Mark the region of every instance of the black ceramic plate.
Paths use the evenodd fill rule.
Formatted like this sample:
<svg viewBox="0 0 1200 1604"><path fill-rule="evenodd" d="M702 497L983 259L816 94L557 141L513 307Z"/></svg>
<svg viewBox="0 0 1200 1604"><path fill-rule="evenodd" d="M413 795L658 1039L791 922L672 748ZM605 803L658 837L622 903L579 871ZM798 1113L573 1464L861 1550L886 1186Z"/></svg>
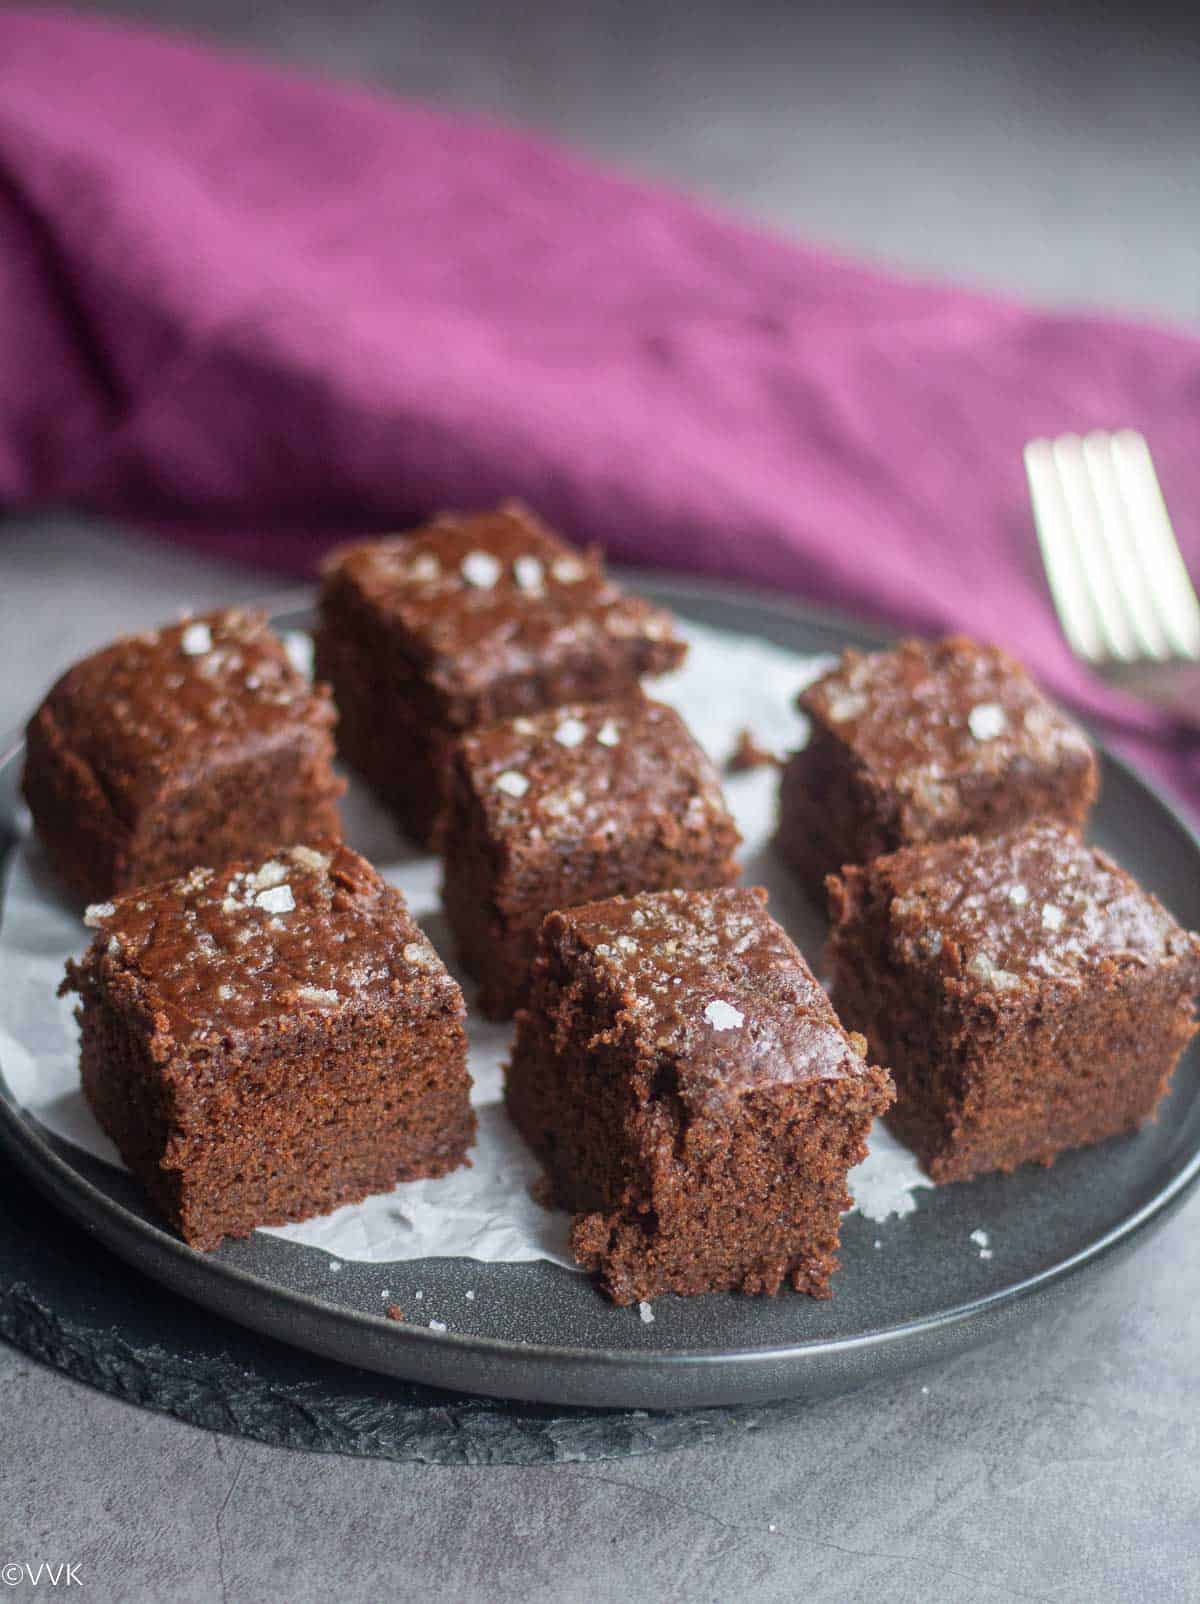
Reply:
<svg viewBox="0 0 1200 1604"><path fill-rule="evenodd" d="M986 1338L1043 1299L1074 1290L1081 1276L1131 1246L1180 1203L1200 1173L1200 1089L1195 1051L1185 1059L1158 1122L1135 1136L1062 1157L1053 1167L918 1193L918 1213L880 1226L854 1214L844 1222L842 1269L829 1303L788 1294L772 1300L722 1296L656 1299L652 1325L605 1302L583 1277L546 1263L494 1265L450 1259L384 1265L349 1262L334 1276L323 1252L261 1234L203 1256L156 1225L127 1176L57 1140L16 1107L0 1070L0 1136L9 1152L64 1208L117 1252L172 1289L253 1328L354 1365L448 1388L555 1403L661 1408L831 1394L924 1363ZM1200 927L1200 847L1191 833L1147 784L1107 756L1093 835L1193 928ZM804 654L872 643L860 629L795 606L776 604L721 586L634 577L630 582L685 616L726 630L759 635ZM21 753L0 760L0 826L13 824ZM400 1307L447 1323L446 1333L384 1318L383 1287ZM992 1258L982 1259L969 1237L980 1226L989 1232ZM304 627L305 611L280 615L281 625ZM792 933L811 949L812 923Z"/></svg>

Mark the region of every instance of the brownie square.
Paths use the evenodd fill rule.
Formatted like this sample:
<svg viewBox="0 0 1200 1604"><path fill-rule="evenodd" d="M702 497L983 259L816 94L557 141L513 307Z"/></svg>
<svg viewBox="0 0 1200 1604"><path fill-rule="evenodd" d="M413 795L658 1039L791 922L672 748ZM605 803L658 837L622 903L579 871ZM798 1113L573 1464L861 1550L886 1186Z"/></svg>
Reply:
<svg viewBox="0 0 1200 1604"><path fill-rule="evenodd" d="M825 1297L837 1262L840 1215L850 1204L845 1175L865 1154L869 1126L894 1095L887 1072L866 1062L863 1038L847 1034L797 948L768 914L762 889L725 889L644 894L551 913L544 923L529 1009L520 1015L506 1093L509 1115L545 1165L552 1194L572 1215L572 1250L618 1304L670 1291L686 1294L727 1290L774 1294L787 1279L798 1290Z"/></svg>
<svg viewBox="0 0 1200 1604"><path fill-rule="evenodd" d="M675 710L637 695L618 701L578 704L512 719L462 736L451 752L442 899L464 965L481 983L480 1008L492 1018L509 1017L524 1000L542 919L553 910L642 890L722 886L736 880L739 833L725 804L715 770Z"/></svg>
<svg viewBox="0 0 1200 1604"><path fill-rule="evenodd" d="M891 650L870 654L846 651L837 667L800 694L799 705L812 724L809 743L789 761L782 780L778 846L813 896L822 901L825 876L850 863L861 864L899 847L971 834L988 837L1042 816L1081 829L1098 790L1096 759L1084 734L1041 694L1024 668L1000 650L958 636L937 641L906 640Z"/></svg>
<svg viewBox="0 0 1200 1604"><path fill-rule="evenodd" d="M41 842L54 869L80 897L94 899L177 875L198 864L216 864L263 853L276 845L341 836L336 800L345 787L332 770L334 709L326 687L310 686L260 612L230 608L118 641L75 665L57 682L28 725L23 789Z"/></svg>
<svg viewBox="0 0 1200 1604"><path fill-rule="evenodd" d="M1193 999L1200 986L1200 940L1180 928L1161 904L1112 861L1061 826L1040 822L1001 837L907 848L831 878L833 998L841 1018L866 1035L872 1054L890 1067L898 1092L890 1122L937 1182L960 1180L1033 1161L1048 1165L1059 1152L1133 1130L1152 1115L1183 1049L1195 1034Z"/></svg>
<svg viewBox="0 0 1200 1604"><path fill-rule="evenodd" d="M191 1245L205 1250L264 1225L298 1220L391 1188L398 1181L440 1175L462 1164L473 1136L462 993L408 913L403 900L365 861L341 845L324 852L302 845L280 849L269 861L205 870L87 910L97 935L82 962L69 964L62 990L80 994L82 1088L95 1114L157 1210Z"/></svg>
<svg viewBox="0 0 1200 1604"><path fill-rule="evenodd" d="M634 689L642 676L662 673L680 664L686 651L665 612L623 592L607 578L598 552L573 550L523 508L512 504L470 517L445 516L408 535L360 543L334 553L324 566L317 648L318 670L333 685L340 713L339 747L419 844L433 844L442 807L444 754L449 741L462 731L551 706L616 697Z"/></svg>

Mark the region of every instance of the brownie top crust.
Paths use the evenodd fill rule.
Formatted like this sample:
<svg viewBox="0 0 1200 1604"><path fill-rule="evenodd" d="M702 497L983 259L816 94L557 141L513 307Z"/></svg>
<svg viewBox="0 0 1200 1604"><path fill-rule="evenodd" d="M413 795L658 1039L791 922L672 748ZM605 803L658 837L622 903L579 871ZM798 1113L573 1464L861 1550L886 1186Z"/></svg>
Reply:
<svg viewBox="0 0 1200 1604"><path fill-rule="evenodd" d="M888 898L888 920L896 956L909 965L933 965L970 988L1015 993L1048 980L1076 985L1118 969L1180 966L1188 982L1200 991L1200 939L1182 929L1161 903L1100 850L1083 844L1070 831L1052 823L1040 823L984 842L965 837L941 845L903 849L880 859L862 873L868 894Z"/></svg>
<svg viewBox="0 0 1200 1604"><path fill-rule="evenodd" d="M591 643L608 652L621 643L642 642L652 653L646 672L662 672L682 661L687 646L675 635L670 615L639 598L627 595L607 577L598 551L572 548L547 529L528 509L511 502L494 511L470 516L444 515L412 533L357 543L331 553L322 570L326 585L350 585L364 604L401 634L407 654L445 693L468 693L496 679L536 669Z"/></svg>
<svg viewBox="0 0 1200 1604"><path fill-rule="evenodd" d="M460 752L470 783L494 837L518 834L524 839L596 839L599 846L615 835L655 833L667 840L682 839L692 831L727 835L731 852L741 839L724 801L717 772L674 709L637 695L609 702L569 705L489 726L462 737Z"/></svg>
<svg viewBox="0 0 1200 1604"><path fill-rule="evenodd" d="M597 1000L634 1028L637 1039L675 1062L681 1094L689 1101L705 1101L716 1091L740 1092L767 1084L839 1079L867 1074L864 1040L841 1029L828 998L792 941L766 911L767 893L760 888L728 888L704 892L668 891L608 900L549 915L544 927L547 941L583 957Z"/></svg>
<svg viewBox="0 0 1200 1604"><path fill-rule="evenodd" d="M88 908L84 920L98 932L85 961L154 1016L156 1034L183 1050L217 1046L310 1014L331 1020L349 1012L361 1015L394 1007L400 998L410 998L415 1014L446 1009L464 1013L461 993L429 942L410 917L402 897L359 855L341 845L329 847L295 846L281 849L266 862L228 866L218 872L201 867L181 878Z"/></svg>
<svg viewBox="0 0 1200 1604"><path fill-rule="evenodd" d="M800 694L799 707L838 736L877 782L913 802L930 821L953 814L960 806L959 783L963 777L989 771L1011 778L1025 771L1093 763L1090 745L1082 731L1042 695L1023 666L999 649L956 636L937 641L907 640L878 653L844 652L838 666Z"/></svg>
<svg viewBox="0 0 1200 1604"><path fill-rule="evenodd" d="M325 687L312 687L268 626L265 612L230 608L120 639L70 668L54 685L37 716L50 716L67 747L92 770L116 814L127 821L172 783L183 783L212 764L272 748L305 727L327 732L337 717Z"/></svg>

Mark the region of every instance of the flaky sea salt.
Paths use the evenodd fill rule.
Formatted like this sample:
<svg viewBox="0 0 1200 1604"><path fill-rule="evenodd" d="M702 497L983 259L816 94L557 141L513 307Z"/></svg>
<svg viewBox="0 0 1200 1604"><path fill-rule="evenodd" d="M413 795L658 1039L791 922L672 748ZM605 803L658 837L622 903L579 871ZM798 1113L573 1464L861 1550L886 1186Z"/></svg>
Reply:
<svg viewBox="0 0 1200 1604"><path fill-rule="evenodd" d="M408 565L406 572L408 578L418 583L432 583L440 577L441 568L438 558L430 552L417 554Z"/></svg>
<svg viewBox="0 0 1200 1604"><path fill-rule="evenodd" d="M1007 719L1003 707L997 703L984 703L973 707L968 715L968 726L973 737L980 742L997 738L1006 729Z"/></svg>
<svg viewBox="0 0 1200 1604"><path fill-rule="evenodd" d="M1029 896L1028 889L1022 884L1015 884L1008 890L1008 899L1013 906L1019 907L1025 905L1028 901Z"/></svg>
<svg viewBox="0 0 1200 1604"><path fill-rule="evenodd" d="M473 1301L476 1297L476 1292L472 1289L468 1289L465 1293L465 1298L469 1301Z"/></svg>
<svg viewBox="0 0 1200 1604"><path fill-rule="evenodd" d="M985 953L977 953L967 965L968 970L984 982L1000 990L1011 988L1019 984L1019 976L995 965Z"/></svg>
<svg viewBox="0 0 1200 1604"><path fill-rule="evenodd" d="M232 999L234 995L234 991L232 987L226 984L223 984L218 987L218 998L223 1001L228 1001Z"/></svg>
<svg viewBox="0 0 1200 1604"><path fill-rule="evenodd" d="M296 995L301 1000L329 1006L336 1005L340 1000L337 992L333 989L305 985L297 988Z"/></svg>
<svg viewBox="0 0 1200 1604"><path fill-rule="evenodd" d="M480 551L470 553L461 560L460 571L465 581L474 588L489 589L495 586L502 572L502 565L496 557L489 553Z"/></svg>
<svg viewBox="0 0 1200 1604"><path fill-rule="evenodd" d="M282 884L287 878L288 871L285 865L277 861L272 860L265 863L251 876L251 884L258 890L268 889Z"/></svg>
<svg viewBox="0 0 1200 1604"><path fill-rule="evenodd" d="M606 747L612 748L620 743L620 733L616 721L607 718L598 730L596 738L598 742Z"/></svg>
<svg viewBox="0 0 1200 1604"><path fill-rule="evenodd" d="M328 867L330 860L327 855L305 845L298 845L289 849L288 854L295 863L315 872L323 870Z"/></svg>
<svg viewBox="0 0 1200 1604"><path fill-rule="evenodd" d="M737 1009L723 1000L713 1000L705 1006L704 1018L717 1032L741 1027L744 1022L744 1015Z"/></svg>
<svg viewBox="0 0 1200 1604"><path fill-rule="evenodd" d="M112 902L102 902L89 905L86 909L83 918L84 925L92 929L98 927L103 920L113 915L116 911L115 906Z"/></svg>
<svg viewBox="0 0 1200 1604"><path fill-rule="evenodd" d="M274 914L286 913L295 910L295 901L290 885L282 884L259 892L255 898L256 905L264 910Z"/></svg>
<svg viewBox="0 0 1200 1604"><path fill-rule="evenodd" d="M577 747L586 738L587 732L586 725L578 719L569 717L561 721L554 731L554 738L557 743L569 749Z"/></svg>
<svg viewBox="0 0 1200 1604"><path fill-rule="evenodd" d="M1065 921L1065 912L1056 905L1048 903L1043 905L1041 912L1041 921L1045 929L1052 931L1057 931L1061 929Z"/></svg>
<svg viewBox="0 0 1200 1604"><path fill-rule="evenodd" d="M977 1228L970 1233L970 1241L980 1248L987 1248L990 1244L990 1237L988 1232L981 1228Z"/></svg>
<svg viewBox="0 0 1200 1604"><path fill-rule="evenodd" d="M213 645L211 630L207 624L201 622L189 625L182 633L180 640L180 646L183 653L189 656L201 656L210 651Z"/></svg>
<svg viewBox="0 0 1200 1604"><path fill-rule="evenodd" d="M867 709L867 698L861 691L830 689L827 694L826 707L829 718L835 722L847 722L861 716Z"/></svg>
<svg viewBox="0 0 1200 1604"><path fill-rule="evenodd" d="M428 1329L435 1332L440 1333L446 1332L448 1328L445 1322L433 1319L428 1322Z"/></svg>
<svg viewBox="0 0 1200 1604"><path fill-rule="evenodd" d="M640 1320L645 1324L650 1324L654 1322L655 1317L650 1303L642 1299L638 1305Z"/></svg>
<svg viewBox="0 0 1200 1604"><path fill-rule="evenodd" d="M543 588L544 574L543 564L538 558L525 554L515 559L513 565L514 578L519 588L526 593L537 593Z"/></svg>
<svg viewBox="0 0 1200 1604"><path fill-rule="evenodd" d="M427 964L431 953L424 945L414 942L408 942L401 951L406 962L419 966Z"/></svg>
<svg viewBox="0 0 1200 1604"><path fill-rule="evenodd" d="M505 770L497 778L495 784L496 789L514 798L518 799L524 796L528 790L530 782L526 776L516 770Z"/></svg>
<svg viewBox="0 0 1200 1604"><path fill-rule="evenodd" d="M551 572L555 580L562 584L573 584L579 582L586 576L587 570L586 565L580 560L575 557L566 556L556 559L552 566Z"/></svg>
<svg viewBox="0 0 1200 1604"><path fill-rule="evenodd" d="M297 674L306 679L313 678L314 656L314 646L312 637L306 632L298 630L286 630L282 635L284 650L290 664Z"/></svg>

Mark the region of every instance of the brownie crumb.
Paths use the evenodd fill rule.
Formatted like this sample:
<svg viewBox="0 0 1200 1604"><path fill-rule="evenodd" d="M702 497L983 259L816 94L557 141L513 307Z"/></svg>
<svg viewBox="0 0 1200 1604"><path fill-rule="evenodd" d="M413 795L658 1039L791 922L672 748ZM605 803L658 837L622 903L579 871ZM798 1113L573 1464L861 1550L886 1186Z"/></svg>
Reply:
<svg viewBox="0 0 1200 1604"><path fill-rule="evenodd" d="M542 1173L528 1187L529 1195L536 1204L546 1209L552 1209L556 1206L553 1186L548 1175Z"/></svg>
<svg viewBox="0 0 1200 1604"><path fill-rule="evenodd" d="M739 730L734 747L726 762L726 771L732 775L770 766L779 766L780 759L760 743L752 731L746 726Z"/></svg>
<svg viewBox="0 0 1200 1604"><path fill-rule="evenodd" d="M394 1304L389 1304L386 1309L386 1316L389 1320L400 1323L405 1322L405 1316L399 1307Z"/></svg>

